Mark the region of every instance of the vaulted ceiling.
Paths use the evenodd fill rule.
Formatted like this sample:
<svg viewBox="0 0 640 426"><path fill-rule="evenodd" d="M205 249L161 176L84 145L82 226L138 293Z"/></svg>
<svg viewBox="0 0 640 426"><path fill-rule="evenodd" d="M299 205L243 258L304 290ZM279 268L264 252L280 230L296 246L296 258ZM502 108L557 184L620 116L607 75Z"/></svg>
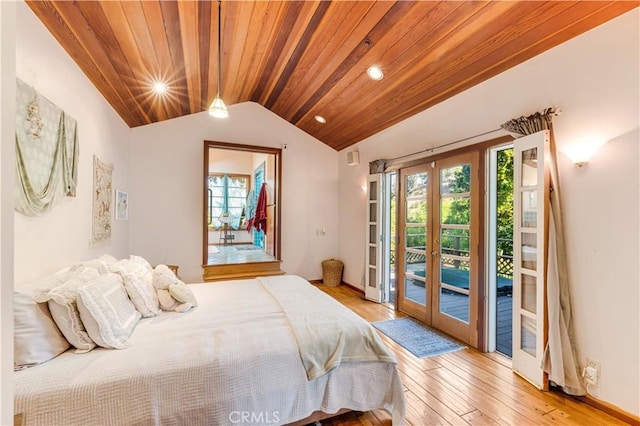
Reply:
<svg viewBox="0 0 640 426"><path fill-rule="evenodd" d="M222 6L222 97L227 104L255 101L338 151L343 149L588 30L638 6L638 1L491 1L223 1ZM217 77L217 1L27 1L30 7L129 126L134 127L207 110L216 93ZM164 97L156 96L150 88L157 78L166 81L170 89ZM377 64L385 74L380 82L367 78L366 69ZM317 114L326 118L326 124L319 124L314 118Z"/></svg>

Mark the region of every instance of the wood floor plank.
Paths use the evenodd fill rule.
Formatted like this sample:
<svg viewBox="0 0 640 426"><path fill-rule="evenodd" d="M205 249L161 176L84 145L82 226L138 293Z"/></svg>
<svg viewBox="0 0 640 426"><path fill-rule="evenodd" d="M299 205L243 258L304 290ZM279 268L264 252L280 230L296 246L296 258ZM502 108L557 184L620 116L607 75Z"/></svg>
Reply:
<svg viewBox="0 0 640 426"><path fill-rule="evenodd" d="M541 392L512 372L509 361L497 355L484 354L472 348L423 359L418 358L379 331L380 338L396 356L400 377L403 383L407 405L407 417L406 426L427 426L440 424L467 425L623 425L624 423L599 410L557 391ZM365 301L362 294L347 286L330 287L318 284L320 289L333 297L369 322L381 321L406 316L385 305ZM349 413L322 421L322 426L391 426L391 416L384 409L363 413Z"/></svg>
<svg viewBox="0 0 640 426"><path fill-rule="evenodd" d="M499 423L487 416L479 410L475 410L463 416L463 417L469 424L474 425L487 425L485 426L499 425Z"/></svg>
<svg viewBox="0 0 640 426"><path fill-rule="evenodd" d="M407 420L414 424L445 425L449 425L451 424L442 417L434 410L430 407L421 399L411 392L410 391L405 393L406 403L406 416Z"/></svg>
<svg viewBox="0 0 640 426"><path fill-rule="evenodd" d="M528 398L516 398L512 396L488 387L480 381L474 381L471 375L466 378L462 378L449 368L444 368L438 371L441 379L472 395L472 400L477 403L477 407L487 414L499 421L503 419L510 422L510 419L515 419L520 423L527 423L534 422L539 425L547 423L543 416L550 410L540 411L535 409Z"/></svg>
<svg viewBox="0 0 640 426"><path fill-rule="evenodd" d="M452 424L459 424L464 423L464 415L472 411L475 411L474 407L456 398L447 399L447 401L443 403L444 396L438 392L432 393L428 391L420 384L420 380L413 377L401 374L401 379L403 383L412 393L420 398L430 407L439 413L446 420Z"/></svg>
<svg viewBox="0 0 640 426"><path fill-rule="evenodd" d="M519 383L510 383L499 378L483 369L471 368L465 364L450 361L450 358L442 357L441 362L443 366L468 382L474 385L478 388L487 388L494 394L501 394L513 401L517 405L523 405L534 410L539 415L543 415L551 412L557 407L545 400L539 391L527 392L531 387L527 382Z"/></svg>
<svg viewBox="0 0 640 426"><path fill-rule="evenodd" d="M433 382L445 383L448 388L460 398L464 399L470 404L501 424L537 424L534 418L523 413L518 410L503 403L497 399L490 393L470 385L445 368L435 370L431 370L426 373Z"/></svg>

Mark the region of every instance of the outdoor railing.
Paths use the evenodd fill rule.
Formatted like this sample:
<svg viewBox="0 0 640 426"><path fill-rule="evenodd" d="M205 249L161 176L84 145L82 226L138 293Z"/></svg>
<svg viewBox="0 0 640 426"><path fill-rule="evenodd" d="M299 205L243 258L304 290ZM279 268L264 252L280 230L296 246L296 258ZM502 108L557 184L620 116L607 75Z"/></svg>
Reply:
<svg viewBox="0 0 640 426"><path fill-rule="evenodd" d="M512 279L514 265L512 251L512 245L513 241L510 239L498 239L499 244L502 241L502 245L509 249L509 254L497 254L497 275L505 278ZM427 261L424 253L407 253L406 256L408 264L424 263ZM446 248L444 253L464 257L468 257L468 250L450 248ZM460 269L460 261L452 259L446 257L442 257L442 264L449 265ZM395 241L392 241L392 249L390 255L390 264L395 266ZM423 250L424 250L424 247L415 247Z"/></svg>

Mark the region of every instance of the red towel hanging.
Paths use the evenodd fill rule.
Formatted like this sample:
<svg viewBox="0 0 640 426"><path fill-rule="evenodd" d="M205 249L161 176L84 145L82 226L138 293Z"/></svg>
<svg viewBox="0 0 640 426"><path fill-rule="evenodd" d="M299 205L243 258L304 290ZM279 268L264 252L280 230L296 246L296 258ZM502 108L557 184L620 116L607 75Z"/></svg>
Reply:
<svg viewBox="0 0 640 426"><path fill-rule="evenodd" d="M261 187L259 194L254 217L248 221L247 230L250 231L252 227L259 231L262 230L266 235L267 221L267 197L266 186L268 185L264 182Z"/></svg>

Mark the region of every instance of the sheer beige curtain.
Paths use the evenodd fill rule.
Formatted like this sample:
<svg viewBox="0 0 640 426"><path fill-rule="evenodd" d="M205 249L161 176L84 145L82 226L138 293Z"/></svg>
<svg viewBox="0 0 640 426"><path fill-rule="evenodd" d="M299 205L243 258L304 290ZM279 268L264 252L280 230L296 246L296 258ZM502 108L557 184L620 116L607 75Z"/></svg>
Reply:
<svg viewBox="0 0 640 426"><path fill-rule="evenodd" d="M551 107L543 111L524 117L517 118L504 123L501 127L511 133L522 136L549 129L550 135L550 158L546 159L550 166L550 194L549 239L547 266L547 296L549 331L548 342L545 349L543 369L549 374L549 380L561 387L567 393L573 395L585 395L585 389L580 378L572 319L570 292L561 204L560 203L560 188L557 164L557 154L552 123L554 111Z"/></svg>

